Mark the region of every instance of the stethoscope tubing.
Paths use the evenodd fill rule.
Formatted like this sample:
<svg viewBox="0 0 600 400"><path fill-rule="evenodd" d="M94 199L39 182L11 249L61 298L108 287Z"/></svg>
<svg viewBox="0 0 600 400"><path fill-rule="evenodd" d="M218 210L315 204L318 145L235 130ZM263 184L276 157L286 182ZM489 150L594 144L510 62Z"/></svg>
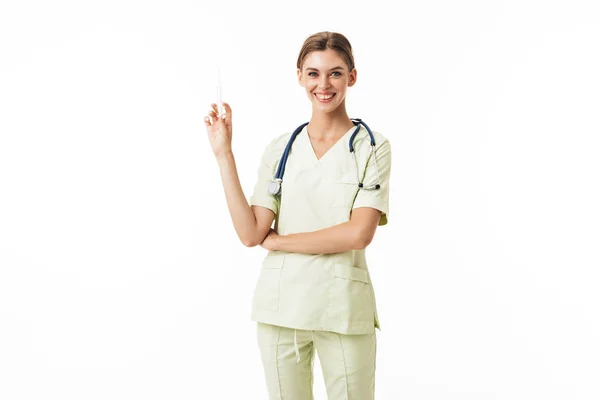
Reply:
<svg viewBox="0 0 600 400"><path fill-rule="evenodd" d="M275 179L282 179L289 154L292 145L296 138L296 137L309 122L306 122L299 126L292 134L287 144L282 157L279 163ZM350 138L349 143L349 151L354 154L354 147L353 142L360 129L360 125L363 125L366 129L370 137L371 141L371 146L374 147L375 145L375 141L374 136L371 130L365 122L358 118L352 118L353 123L357 126Z"/></svg>
<svg viewBox="0 0 600 400"><path fill-rule="evenodd" d="M275 185L273 189L269 189L270 194L275 195L279 193L288 157L293 143L298 135L309 122L306 122L295 129L286 145L282 158L280 159L276 174L271 183ZM376 157L374 136L371 130L365 122L358 118L350 118L356 127L349 140L349 150L353 157L356 164L356 158L354 150L354 140L360 129L360 125L363 125L366 129L370 137L371 143L372 156ZM367 186L364 186L363 183L358 183L359 188L368 190L379 189L380 187L379 183ZM379 182L379 172L376 160L374 157L374 159L377 175L377 182ZM358 178L358 168L356 172Z"/></svg>

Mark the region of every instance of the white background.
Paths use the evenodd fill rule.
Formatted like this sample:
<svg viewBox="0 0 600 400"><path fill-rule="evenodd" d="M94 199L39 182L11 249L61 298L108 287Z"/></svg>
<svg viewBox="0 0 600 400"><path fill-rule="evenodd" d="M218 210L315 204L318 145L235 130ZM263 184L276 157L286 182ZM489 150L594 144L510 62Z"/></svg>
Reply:
<svg viewBox="0 0 600 400"><path fill-rule="evenodd" d="M234 232L224 198L218 167L210 149L202 120L215 96L216 66L221 63L224 98L233 106L234 152L245 195L250 196L262 150L271 139L310 119L310 103L296 80L295 62L305 37L322 29L344 33L354 47L359 82L348 91L347 110L390 139L393 155L389 224L379 228L367 252L382 325L378 338L376 399L463 400L600 399L599 185L600 67L598 12L591 1L429 1L392 3L371 1L266 2L120 1L84 2L3 1L0 10L0 394L1 400L40 399L267 399L250 304L264 249L243 247ZM316 362L315 398L325 399L324 382Z"/></svg>

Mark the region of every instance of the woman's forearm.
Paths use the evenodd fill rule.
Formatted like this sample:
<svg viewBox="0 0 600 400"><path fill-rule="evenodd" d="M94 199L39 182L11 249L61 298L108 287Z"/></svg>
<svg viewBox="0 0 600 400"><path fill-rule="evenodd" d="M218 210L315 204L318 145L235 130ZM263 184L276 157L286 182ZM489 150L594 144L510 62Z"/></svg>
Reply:
<svg viewBox="0 0 600 400"><path fill-rule="evenodd" d="M361 250L366 248L372 241L376 230L381 218L382 212L378 209L370 207L358 207L353 209L350 220L339 224L315 231L297 233L285 235L278 235L275 231L270 232L265 241L266 245L268 249L299 253L308 254L326 254L342 252L350 250Z"/></svg>
<svg viewBox="0 0 600 400"><path fill-rule="evenodd" d="M289 252L308 254L325 254L341 252L357 249L364 249L368 243L365 243L361 231L357 225L351 221L343 223L316 231L292 234L276 237L276 249Z"/></svg>
<svg viewBox="0 0 600 400"><path fill-rule="evenodd" d="M255 246L257 225L255 216L251 208L241 187L234 157L231 151L217 157L217 161L220 171L223 186L227 204L232 220L234 227L239 238L244 245L249 246Z"/></svg>

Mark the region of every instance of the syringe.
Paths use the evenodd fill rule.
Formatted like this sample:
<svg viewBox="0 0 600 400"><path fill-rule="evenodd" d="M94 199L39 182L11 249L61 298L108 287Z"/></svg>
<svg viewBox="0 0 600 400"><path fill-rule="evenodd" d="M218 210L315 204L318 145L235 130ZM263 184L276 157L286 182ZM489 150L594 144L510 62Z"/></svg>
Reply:
<svg viewBox="0 0 600 400"><path fill-rule="evenodd" d="M223 105L222 98L222 89L220 71L220 65L217 69L217 97L218 117L220 118L225 112Z"/></svg>

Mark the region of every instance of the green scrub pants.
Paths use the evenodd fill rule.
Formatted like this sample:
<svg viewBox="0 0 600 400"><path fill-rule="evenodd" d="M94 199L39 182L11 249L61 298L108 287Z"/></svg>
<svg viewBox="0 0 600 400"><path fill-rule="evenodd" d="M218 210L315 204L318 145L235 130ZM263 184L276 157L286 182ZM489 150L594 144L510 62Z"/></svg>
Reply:
<svg viewBox="0 0 600 400"><path fill-rule="evenodd" d="M314 354L316 348L324 378L328 400L374 400L376 357L376 331L370 334L348 335L325 331L293 329L257 322L257 337L270 400L313 400L313 372Z"/></svg>

